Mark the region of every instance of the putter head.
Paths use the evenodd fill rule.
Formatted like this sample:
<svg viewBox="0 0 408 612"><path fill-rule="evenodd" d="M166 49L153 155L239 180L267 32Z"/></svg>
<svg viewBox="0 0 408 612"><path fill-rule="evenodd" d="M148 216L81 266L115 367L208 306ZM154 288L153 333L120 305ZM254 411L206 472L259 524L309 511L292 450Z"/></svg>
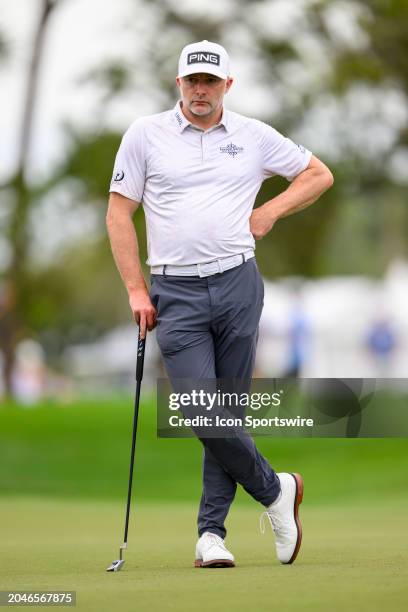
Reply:
<svg viewBox="0 0 408 612"><path fill-rule="evenodd" d="M109 572L116 572L120 570L125 562L126 561L119 559L121 560L116 560L112 562L112 564L108 567L106 571Z"/></svg>

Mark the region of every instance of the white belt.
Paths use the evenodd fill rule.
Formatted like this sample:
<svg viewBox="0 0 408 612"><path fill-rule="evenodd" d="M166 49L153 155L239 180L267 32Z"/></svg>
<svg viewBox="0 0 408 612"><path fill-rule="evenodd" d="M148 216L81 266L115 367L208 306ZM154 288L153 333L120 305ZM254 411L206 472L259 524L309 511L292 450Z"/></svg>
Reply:
<svg viewBox="0 0 408 612"><path fill-rule="evenodd" d="M185 266L171 265L163 265L151 267L151 274L163 275L188 276L194 276L205 277L220 273L238 266L256 256L253 250L241 254L214 260L210 262L194 264Z"/></svg>

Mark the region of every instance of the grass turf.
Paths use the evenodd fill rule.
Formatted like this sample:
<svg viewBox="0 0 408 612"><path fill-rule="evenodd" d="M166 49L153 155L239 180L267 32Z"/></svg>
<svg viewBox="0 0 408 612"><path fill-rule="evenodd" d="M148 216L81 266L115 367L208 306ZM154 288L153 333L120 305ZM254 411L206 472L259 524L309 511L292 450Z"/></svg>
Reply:
<svg viewBox="0 0 408 612"><path fill-rule="evenodd" d="M156 439L154 403L145 400L141 407L129 544L124 571L109 575L105 569L117 555L123 532L133 407L131 398L109 402L81 402L67 406L44 405L31 409L4 405L0 410L0 590L77 590L77 607L82 610L110 610L116 605L122 610L204 610L213 609L262 611L281 608L285 610L405 610L407 597L407 439L257 439L258 446L277 470L297 470L305 478L305 497L301 509L305 537L299 558L293 566L280 566L275 559L272 533L260 537L257 521L261 508L239 489L228 520L228 543L239 565L231 570L201 570L192 568L197 504L200 494L201 447L195 439Z"/></svg>
<svg viewBox="0 0 408 612"><path fill-rule="evenodd" d="M2 553L1 590L76 590L78 610L105 612L113 609L149 611L163 610L253 610L260 611L278 609L290 610L337 611L349 610L370 611L389 609L395 611L406 610L408 560L406 526L406 507L398 504L357 505L317 508L307 507L307 488L301 514L305 534L302 549L294 566L281 566L275 559L272 532L261 536L257 528L258 508L235 504L230 514L228 543L238 560L235 569L196 569L192 567L196 508L190 504L135 504L123 571L109 574L105 569L117 555L122 533L124 504L116 502L41 499L28 497L2 498L0 508L0 537Z"/></svg>

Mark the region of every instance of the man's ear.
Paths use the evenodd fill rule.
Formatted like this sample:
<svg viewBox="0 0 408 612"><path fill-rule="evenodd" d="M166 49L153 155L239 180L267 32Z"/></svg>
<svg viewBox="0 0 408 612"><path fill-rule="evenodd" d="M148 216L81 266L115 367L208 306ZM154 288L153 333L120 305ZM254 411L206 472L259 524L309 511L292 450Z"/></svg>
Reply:
<svg viewBox="0 0 408 612"><path fill-rule="evenodd" d="M178 88L180 88L181 80L179 77L176 77L176 84Z"/></svg>
<svg viewBox="0 0 408 612"><path fill-rule="evenodd" d="M231 87L234 79L230 77L229 76L226 82L226 86L225 93L227 93Z"/></svg>

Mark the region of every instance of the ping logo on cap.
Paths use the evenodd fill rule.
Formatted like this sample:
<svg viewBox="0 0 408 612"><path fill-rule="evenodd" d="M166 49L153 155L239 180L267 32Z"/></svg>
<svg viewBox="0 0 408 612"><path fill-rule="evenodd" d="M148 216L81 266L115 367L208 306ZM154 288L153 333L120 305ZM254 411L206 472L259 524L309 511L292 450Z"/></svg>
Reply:
<svg viewBox="0 0 408 612"><path fill-rule="evenodd" d="M187 59L187 65L198 63L207 63L216 65L220 66L220 55L215 53L205 52L194 52L188 54Z"/></svg>

